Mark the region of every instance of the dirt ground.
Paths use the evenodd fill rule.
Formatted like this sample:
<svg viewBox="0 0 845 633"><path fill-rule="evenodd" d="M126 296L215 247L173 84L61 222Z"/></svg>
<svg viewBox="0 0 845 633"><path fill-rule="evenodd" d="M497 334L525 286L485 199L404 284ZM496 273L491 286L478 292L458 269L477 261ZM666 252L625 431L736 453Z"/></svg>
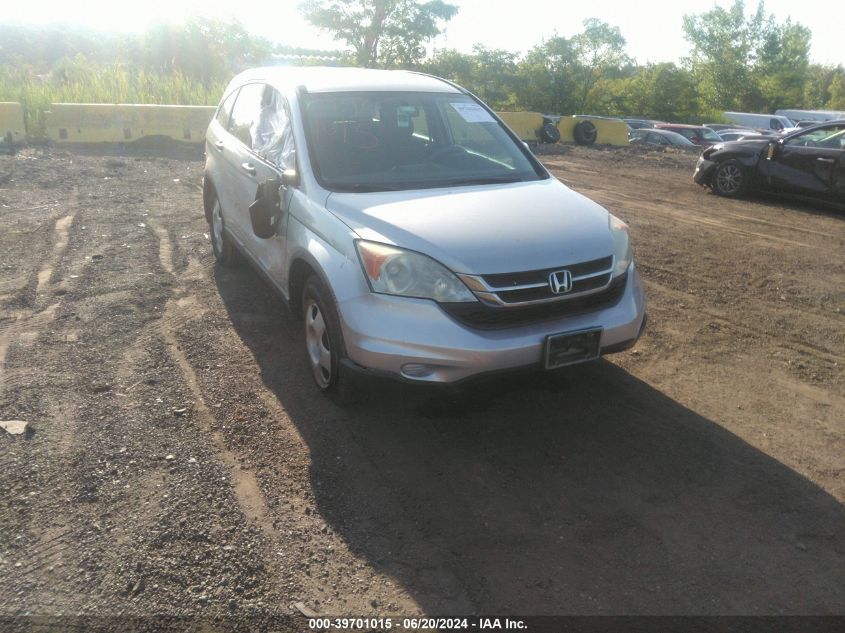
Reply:
<svg viewBox="0 0 845 633"><path fill-rule="evenodd" d="M330 615L580 614L844 614L845 603L845 212L806 203L765 198L725 201L692 184L693 154L567 147L541 158L562 181L628 221L649 297L649 328L635 350L560 372L503 378L450 397L391 384L378 384L368 402L341 410L314 391L305 358L301 327L253 270L215 267L201 208L201 160L77 154L55 149L28 149L0 162L0 420L28 420L28 434L0 436L0 616L43 615L239 617L299 616L299 607Z"/></svg>

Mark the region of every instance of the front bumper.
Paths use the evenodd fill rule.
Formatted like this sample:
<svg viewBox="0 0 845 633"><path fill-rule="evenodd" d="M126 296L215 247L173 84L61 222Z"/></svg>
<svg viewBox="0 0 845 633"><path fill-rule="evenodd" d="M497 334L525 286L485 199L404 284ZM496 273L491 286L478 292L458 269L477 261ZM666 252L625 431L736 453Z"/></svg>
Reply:
<svg viewBox="0 0 845 633"><path fill-rule="evenodd" d="M711 182L711 178L716 166L715 162L706 159L702 157L699 157L693 177L695 182L700 185L707 185Z"/></svg>
<svg viewBox="0 0 845 633"><path fill-rule="evenodd" d="M631 265L623 297L613 306L592 312L500 330L478 330L457 322L432 301L388 296L371 293L339 302L338 309L348 358L357 368L423 383L455 383L478 375L520 368L542 367L545 340L548 335L601 327L601 354L619 352L633 345L641 334L645 319L645 296L642 281L635 266Z"/></svg>

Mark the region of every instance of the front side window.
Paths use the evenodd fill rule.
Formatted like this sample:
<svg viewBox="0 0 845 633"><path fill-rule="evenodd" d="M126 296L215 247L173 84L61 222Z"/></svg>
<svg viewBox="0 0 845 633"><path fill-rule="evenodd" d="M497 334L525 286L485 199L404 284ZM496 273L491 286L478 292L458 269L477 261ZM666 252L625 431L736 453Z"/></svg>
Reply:
<svg viewBox="0 0 845 633"><path fill-rule="evenodd" d="M247 84L242 87L239 92L233 108L229 129L232 134L248 147L253 148L253 132L260 118L264 84Z"/></svg>
<svg viewBox="0 0 845 633"><path fill-rule="evenodd" d="M716 142L720 142L722 140L720 136L715 132L707 128L703 128L699 133L703 139L712 141Z"/></svg>
<svg viewBox="0 0 845 633"><path fill-rule="evenodd" d="M290 116L286 101L276 89L268 85L263 90L259 115L258 119L250 130L251 148L262 158L282 170L295 168L295 149Z"/></svg>
<svg viewBox="0 0 845 633"><path fill-rule="evenodd" d="M818 147L830 149L845 149L845 125L834 125L801 133L786 140L784 145L797 146Z"/></svg>
<svg viewBox="0 0 845 633"><path fill-rule="evenodd" d="M312 93L303 98L303 115L309 147L317 177L330 189L345 191L397 190L535 180L546 177L541 168L533 163L488 111L466 95L438 93L397 93L363 92L359 93Z"/></svg>

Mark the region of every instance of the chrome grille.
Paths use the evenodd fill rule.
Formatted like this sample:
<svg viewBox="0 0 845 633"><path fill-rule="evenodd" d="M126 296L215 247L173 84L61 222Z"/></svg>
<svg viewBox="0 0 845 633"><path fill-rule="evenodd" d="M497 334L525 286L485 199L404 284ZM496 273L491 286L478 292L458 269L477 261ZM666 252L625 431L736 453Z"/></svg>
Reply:
<svg viewBox="0 0 845 633"><path fill-rule="evenodd" d="M616 278L605 288L596 292L584 293L565 301L542 302L512 307L493 306L482 302L440 303L441 308L454 319L472 328L486 330L521 326L605 309L616 305L623 297L627 281L627 273Z"/></svg>
<svg viewBox="0 0 845 633"><path fill-rule="evenodd" d="M601 291L610 285L614 264L613 255L602 258L574 264L538 270L509 273L481 275L458 275L481 301L488 304L506 308L517 307L550 302L564 301L588 294ZM553 293L549 280L551 273L568 270L572 278L572 287L570 291L562 294Z"/></svg>

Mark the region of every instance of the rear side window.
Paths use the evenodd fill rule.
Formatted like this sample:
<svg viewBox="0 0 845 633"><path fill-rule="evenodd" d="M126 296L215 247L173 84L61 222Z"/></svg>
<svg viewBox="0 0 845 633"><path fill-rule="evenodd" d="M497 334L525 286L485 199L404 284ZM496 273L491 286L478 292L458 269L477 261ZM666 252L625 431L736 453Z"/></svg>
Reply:
<svg viewBox="0 0 845 633"><path fill-rule="evenodd" d="M228 129L230 119L232 110L237 94L237 90L235 90L224 100L218 108L216 115L216 119L224 129Z"/></svg>
<svg viewBox="0 0 845 633"><path fill-rule="evenodd" d="M252 132L257 125L260 117L264 84L247 84L240 89L233 109L229 129L231 133L248 147L253 148Z"/></svg>

